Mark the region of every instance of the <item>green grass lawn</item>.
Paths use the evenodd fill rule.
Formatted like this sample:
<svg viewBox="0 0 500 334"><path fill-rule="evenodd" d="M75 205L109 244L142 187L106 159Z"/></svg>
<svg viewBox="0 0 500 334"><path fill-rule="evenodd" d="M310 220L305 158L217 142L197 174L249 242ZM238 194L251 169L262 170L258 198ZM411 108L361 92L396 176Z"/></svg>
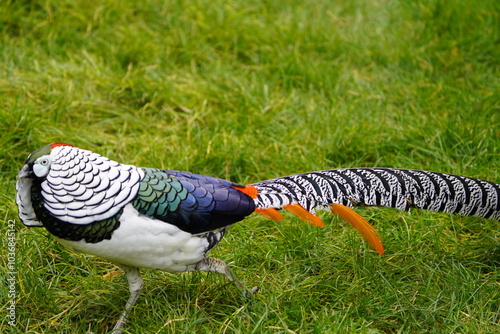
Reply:
<svg viewBox="0 0 500 334"><path fill-rule="evenodd" d="M500 182L500 1L447 0L395 1L372 0L236 1L204 0L178 1L45 0L5 1L0 6L0 164L2 255L8 250L8 221L16 220L15 280L16 325L9 325L7 316L10 298L6 283L1 285L0 333L106 333L113 327L129 295L124 275L104 280L103 276L118 269L104 260L68 252L43 229L27 229L18 221L15 200L15 177L30 152L50 142L63 141L128 164L190 171L247 183L306 171L346 167L395 167L433 170ZM341 219L324 214L325 228L314 228L289 215L280 224L256 215L234 226L213 254L230 264L239 278L250 286L259 285L262 290L250 301L222 276L198 272L173 274L144 270L145 288L130 316L129 333L487 333L500 332L500 224L492 221L419 211L408 213L378 208L361 208L356 210L377 226L386 247L386 256L380 257ZM9 278L7 256L2 256L1 282Z"/></svg>

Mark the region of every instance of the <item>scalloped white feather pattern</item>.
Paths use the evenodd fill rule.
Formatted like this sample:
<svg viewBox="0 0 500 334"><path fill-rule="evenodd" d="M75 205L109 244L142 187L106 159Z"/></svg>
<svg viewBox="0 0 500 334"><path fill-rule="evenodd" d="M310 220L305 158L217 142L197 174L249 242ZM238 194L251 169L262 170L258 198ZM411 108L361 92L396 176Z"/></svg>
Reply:
<svg viewBox="0 0 500 334"><path fill-rule="evenodd" d="M43 226L42 222L39 222L33 209L31 198L31 186L34 180L27 178L17 179L16 188L17 193L16 198L16 203L18 207L19 217L25 226Z"/></svg>
<svg viewBox="0 0 500 334"><path fill-rule="evenodd" d="M83 225L113 217L127 204L135 198L139 188L139 183L144 177L144 173L141 169L134 166L121 164L90 151L68 146L58 146L51 151L51 166L50 171L42 185L42 195L45 200L45 207L53 215L63 221L75 224Z"/></svg>

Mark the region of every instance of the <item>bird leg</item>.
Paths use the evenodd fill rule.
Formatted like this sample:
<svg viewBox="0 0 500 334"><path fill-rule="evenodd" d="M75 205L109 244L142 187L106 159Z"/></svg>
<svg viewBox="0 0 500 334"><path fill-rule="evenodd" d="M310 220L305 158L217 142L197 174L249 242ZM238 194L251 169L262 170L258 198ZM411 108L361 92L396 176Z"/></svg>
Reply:
<svg viewBox="0 0 500 334"><path fill-rule="evenodd" d="M206 257L195 265L195 270L214 272L225 275L230 281L235 283L243 292L246 297L249 298L259 290L259 287L256 286L249 290L247 290L242 282L238 280L234 274L231 271L228 265L223 261L216 258Z"/></svg>
<svg viewBox="0 0 500 334"><path fill-rule="evenodd" d="M138 268L128 266L124 265L119 265L125 273L128 281L129 286L130 296L126 304L125 309L122 313L119 319L113 328L112 334L121 334L124 326L127 320L128 313L137 300L142 290L143 286L143 280L141 276Z"/></svg>

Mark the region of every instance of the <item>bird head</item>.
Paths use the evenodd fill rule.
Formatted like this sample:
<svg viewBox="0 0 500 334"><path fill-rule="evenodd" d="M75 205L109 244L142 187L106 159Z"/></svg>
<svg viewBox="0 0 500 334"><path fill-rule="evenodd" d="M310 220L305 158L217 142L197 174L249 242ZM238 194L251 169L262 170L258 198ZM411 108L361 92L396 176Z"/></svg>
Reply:
<svg viewBox="0 0 500 334"><path fill-rule="evenodd" d="M36 150L29 155L22 169L18 174L18 180L25 178L32 178L30 179L39 178L44 178L48 175L53 158L51 155L52 152L55 147L63 146L67 146L72 147L72 145L61 143L52 143Z"/></svg>
<svg viewBox="0 0 500 334"><path fill-rule="evenodd" d="M18 207L20 220L27 226L43 226L43 224L38 220L34 211L31 199L31 188L35 179L44 179L49 174L51 165L54 158L50 155L55 147L64 146L71 146L71 145L60 143L53 143L38 149L29 155L24 165L18 174L16 186L17 193L16 200Z"/></svg>

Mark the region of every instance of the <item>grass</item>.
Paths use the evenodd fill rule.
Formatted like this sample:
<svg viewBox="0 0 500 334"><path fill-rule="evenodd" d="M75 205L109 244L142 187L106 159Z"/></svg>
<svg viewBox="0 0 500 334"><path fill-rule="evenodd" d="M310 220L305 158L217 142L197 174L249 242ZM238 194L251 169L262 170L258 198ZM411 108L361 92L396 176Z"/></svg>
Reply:
<svg viewBox="0 0 500 334"><path fill-rule="evenodd" d="M0 318L0 332L25 333L104 333L112 329L129 293L124 277L102 278L117 268L101 259L69 253L43 230L26 228L18 221L15 203L15 176L29 153L49 142L63 141L97 152L120 162L203 173L244 183L312 170L345 167L373 166L424 169L472 176L500 183L500 94L499 4L496 0L474 1L311 1L161 1L57 0L6 1L0 9L0 169L2 236L7 234L7 221L16 219L16 326L9 326L7 317ZM500 232L498 222L423 212L404 213L389 209L365 208L357 210L377 226L386 246L386 256L378 257L342 220L324 214L325 229L315 229L287 215L286 222L277 224L256 216L234 226L213 254L231 264L239 278L250 286L259 285L262 291L252 300L243 299L235 288L218 275L202 273L170 274L144 270L146 287L132 313L127 331L134 333L486 333L500 332ZM1 314L8 314L8 291L1 285ZM7 248L7 237L2 237L2 254ZM9 274L1 270L2 282Z"/></svg>

